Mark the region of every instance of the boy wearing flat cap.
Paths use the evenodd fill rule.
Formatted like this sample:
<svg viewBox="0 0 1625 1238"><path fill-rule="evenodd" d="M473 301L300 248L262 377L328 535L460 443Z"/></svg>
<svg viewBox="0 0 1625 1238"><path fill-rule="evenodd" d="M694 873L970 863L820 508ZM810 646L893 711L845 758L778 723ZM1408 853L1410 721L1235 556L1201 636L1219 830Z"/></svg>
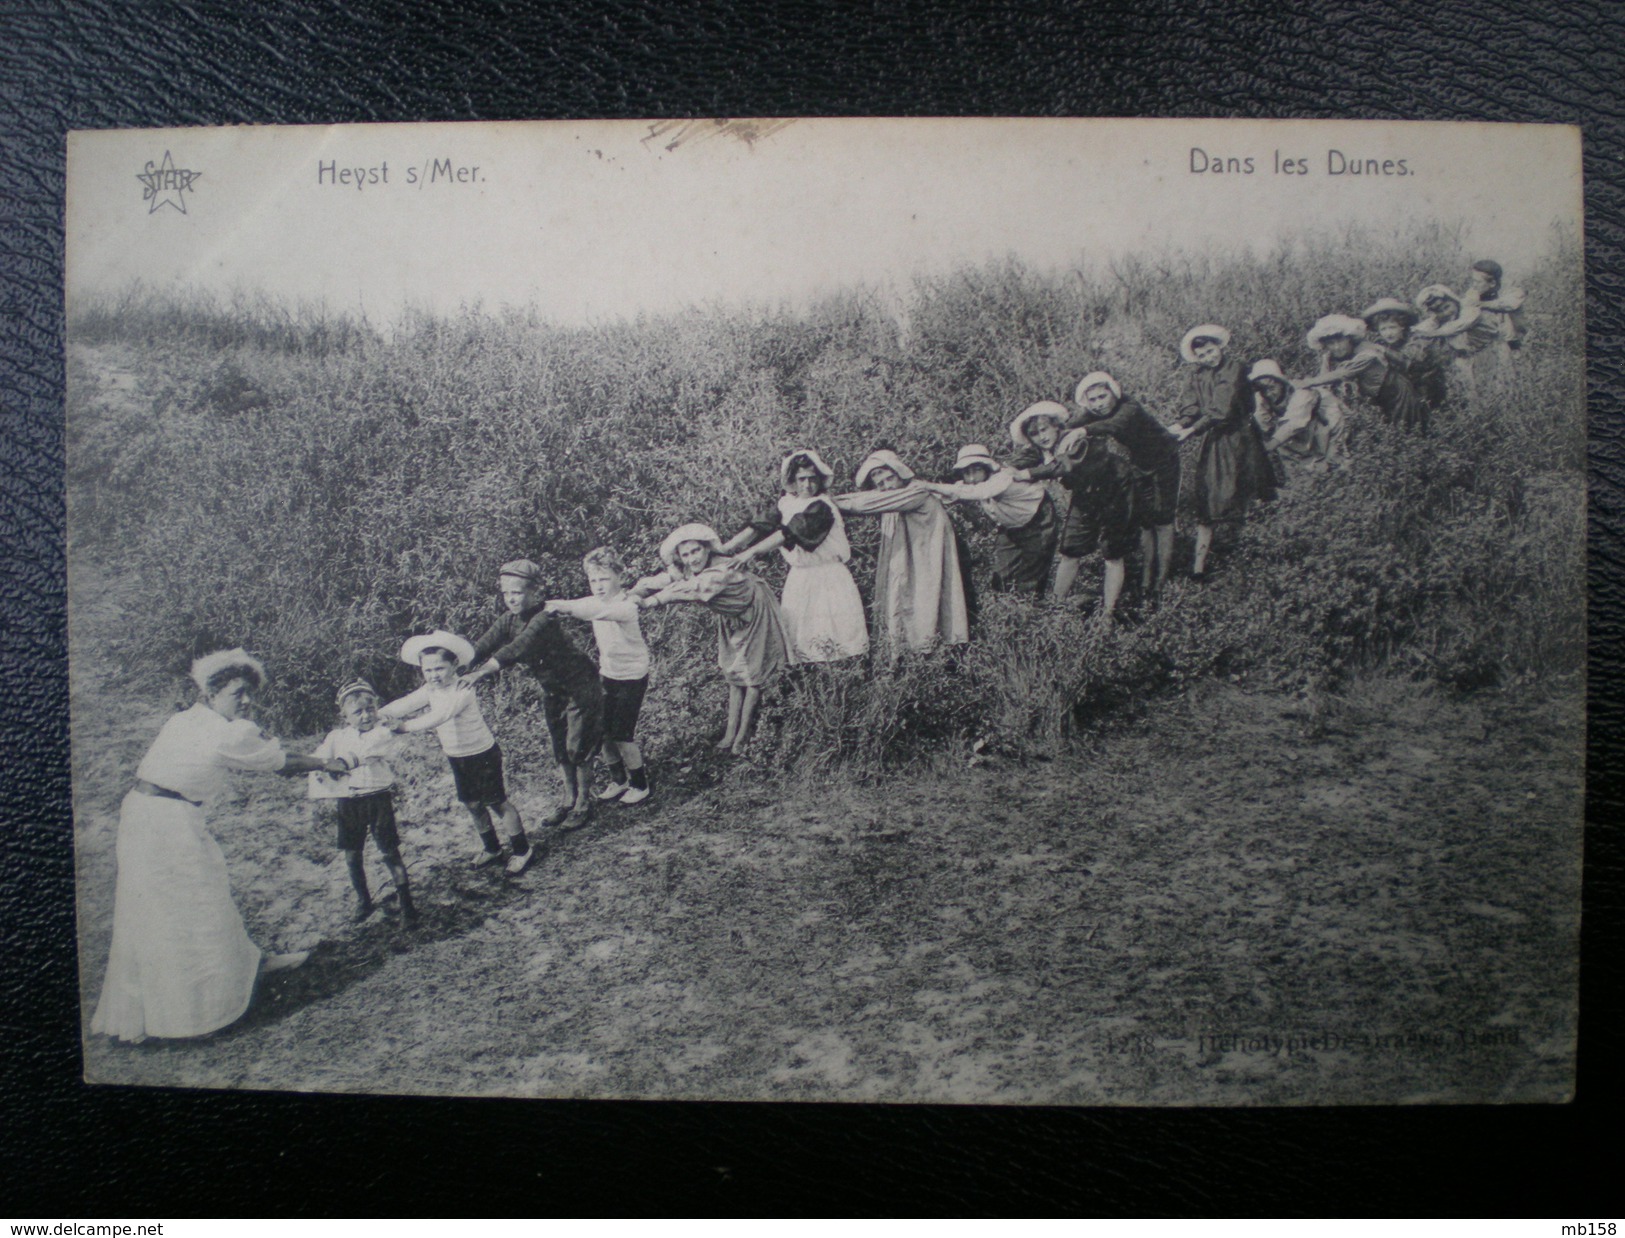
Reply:
<svg viewBox="0 0 1625 1238"><path fill-rule="evenodd" d="M516 665L527 668L542 686L544 716L554 754L568 797L545 822L571 830L585 825L592 814L591 763L603 737L603 694L596 664L569 639L556 616L546 611L541 567L527 558L504 563L499 570L499 587L506 612L476 643L472 669L461 680L469 686Z"/></svg>

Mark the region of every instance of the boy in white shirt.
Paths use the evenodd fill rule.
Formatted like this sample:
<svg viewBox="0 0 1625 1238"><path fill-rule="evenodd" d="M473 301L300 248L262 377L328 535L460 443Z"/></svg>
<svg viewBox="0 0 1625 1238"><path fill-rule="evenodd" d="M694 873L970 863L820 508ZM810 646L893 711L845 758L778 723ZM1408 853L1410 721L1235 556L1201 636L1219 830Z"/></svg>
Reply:
<svg viewBox="0 0 1625 1238"><path fill-rule="evenodd" d="M401 854L392 793L395 778L387 759L399 749L399 739L379 722L377 695L369 682L357 679L341 688L336 699L346 725L330 731L312 755L344 762L349 772L339 776L315 770L308 775L310 799L330 801L335 807L336 845L344 854L351 882L359 900L353 919L363 921L376 909L364 874L363 847L370 833L396 888L403 927L414 927L418 920Z"/></svg>
<svg viewBox="0 0 1625 1238"><path fill-rule="evenodd" d="M476 868L502 859L502 847L494 826L499 821L510 842L506 873L516 876L523 872L534 856L517 809L509 802L504 782L501 750L485 721L474 690L458 681L457 670L473 662L475 648L461 636L440 630L405 641L400 660L420 668L425 682L419 689L380 708L378 713L390 729L401 734L434 730L452 768L458 798L468 810L483 848L471 861Z"/></svg>
<svg viewBox="0 0 1625 1238"><path fill-rule="evenodd" d="M639 804L651 794L639 745L634 740L635 728L648 683L649 655L639 622L639 605L624 589L629 574L623 561L607 546L590 551L583 562L592 596L574 600L549 600L544 607L549 612L591 621L600 656L599 670L605 699L603 754L611 783L597 794L600 800L618 800L625 805Z"/></svg>

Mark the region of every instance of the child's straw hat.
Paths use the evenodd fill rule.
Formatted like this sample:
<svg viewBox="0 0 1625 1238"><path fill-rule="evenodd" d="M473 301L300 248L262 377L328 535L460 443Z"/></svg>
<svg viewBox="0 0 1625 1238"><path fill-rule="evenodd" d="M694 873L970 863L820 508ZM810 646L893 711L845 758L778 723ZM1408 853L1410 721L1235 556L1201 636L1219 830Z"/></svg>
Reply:
<svg viewBox="0 0 1625 1238"><path fill-rule="evenodd" d="M1018 415L1010 424L1009 431L1013 443L1018 447L1029 447L1033 445L1026 429L1029 423L1040 418L1050 418L1057 422L1058 426L1064 429L1068 418L1068 412L1064 406L1054 401L1041 401L1031 405Z"/></svg>
<svg viewBox="0 0 1625 1238"><path fill-rule="evenodd" d="M986 447L980 444L971 444L960 448L953 471L957 474L972 466L979 465L986 468L992 473L998 472L1000 467L989 453Z"/></svg>
<svg viewBox="0 0 1625 1238"><path fill-rule="evenodd" d="M1251 368L1247 376L1249 383L1255 383L1261 379L1269 378L1278 380L1290 388L1294 386L1281 369L1277 362L1272 359L1263 359L1255 363Z"/></svg>
<svg viewBox="0 0 1625 1238"><path fill-rule="evenodd" d="M797 458L804 457L821 476L826 490L835 474L815 449L800 449L787 454L781 463L781 485L787 492L791 485L792 464Z"/></svg>
<svg viewBox="0 0 1625 1238"><path fill-rule="evenodd" d="M1179 348L1181 357L1188 363L1195 363L1194 344L1198 339L1211 339L1217 342L1221 349L1228 348L1232 334L1225 328L1217 324L1208 323L1194 327L1187 332L1182 339Z"/></svg>
<svg viewBox="0 0 1625 1238"><path fill-rule="evenodd" d="M714 554L722 554L721 539L711 526L701 523L689 523L677 528L664 539L660 547L660 556L672 572L682 574L682 568L677 557L678 547L683 543L692 541L708 545Z"/></svg>
<svg viewBox="0 0 1625 1238"><path fill-rule="evenodd" d="M1080 460L1086 457L1092 443L1086 427L1080 427L1071 430L1062 437L1056 448L1056 457L1065 456Z"/></svg>
<svg viewBox="0 0 1625 1238"><path fill-rule="evenodd" d="M420 666L421 657L426 650L436 648L443 649L451 654L459 668L467 666L473 661L475 654L474 646L463 637L447 631L438 629L429 633L411 637L402 645L399 656L401 661L413 666Z"/></svg>
<svg viewBox="0 0 1625 1238"><path fill-rule="evenodd" d="M251 673L251 677L256 678L261 685L268 680L263 664L240 647L234 649L217 651L199 657L191 663L190 676L199 690L207 692L207 682L221 670L240 668Z"/></svg>
<svg viewBox="0 0 1625 1238"><path fill-rule="evenodd" d="M871 473L878 467L888 467L905 482L914 479L914 471L907 466L893 450L881 449L870 454L859 467L855 476L855 483L858 489L864 488Z"/></svg>
<svg viewBox="0 0 1625 1238"><path fill-rule="evenodd" d="M1090 388L1097 386L1105 386L1117 400L1121 400L1122 392L1119 384L1108 372L1098 371L1087 375L1076 385L1074 399L1077 404L1082 405L1085 394Z"/></svg>
<svg viewBox="0 0 1625 1238"><path fill-rule="evenodd" d="M1320 349L1324 342L1333 338L1344 337L1358 341L1366 339L1367 331L1366 322L1348 315L1332 314L1321 318L1312 326L1307 335L1308 345L1312 348Z"/></svg>
<svg viewBox="0 0 1625 1238"><path fill-rule="evenodd" d="M1419 316L1415 308L1394 297L1382 297L1361 311L1360 317L1369 325L1379 316L1392 316L1402 319L1408 327L1418 323Z"/></svg>
<svg viewBox="0 0 1625 1238"><path fill-rule="evenodd" d="M1415 299L1416 306L1425 312L1429 312L1428 303L1435 299L1447 299L1459 308L1462 302L1460 296L1447 286L1440 284L1425 286L1417 295Z"/></svg>

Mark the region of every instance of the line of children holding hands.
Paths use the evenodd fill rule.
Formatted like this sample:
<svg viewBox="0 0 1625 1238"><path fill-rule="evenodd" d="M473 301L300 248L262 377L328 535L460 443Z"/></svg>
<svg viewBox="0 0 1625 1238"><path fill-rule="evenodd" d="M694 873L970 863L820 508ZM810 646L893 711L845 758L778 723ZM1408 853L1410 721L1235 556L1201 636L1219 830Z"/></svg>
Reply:
<svg viewBox="0 0 1625 1238"><path fill-rule="evenodd" d="M365 680L346 684L337 695L345 725L330 733L313 755L344 763L347 774L311 773L311 797L337 801L336 835L357 894L357 920L374 911L360 855L370 832L398 891L403 923L417 920L395 829L389 763L401 734L435 732L480 842L476 867L503 860L508 874L522 874L534 853L504 784L501 749L483 718L473 685L517 666L541 684L543 716L567 796L544 824L574 830L593 813L592 761L601 752L611 780L595 799L636 805L651 794L635 728L648 683L649 656L639 623L639 610L682 602L706 605L717 617L718 664L728 688L727 725L718 748L738 754L749 742L762 690L785 666L862 656L870 645L862 604L850 571L843 512L883 518L874 600L890 653L969 639L959 546L942 503L976 503L995 526L994 589L1043 594L1058 550L1051 596L1062 600L1074 585L1082 558L1098 550L1105 564L1101 615L1109 620L1123 591L1126 556L1139 544L1142 593L1155 595L1169 575L1183 442L1199 438L1193 487L1197 519L1192 579L1205 578L1215 523L1242 516L1250 502L1273 498L1279 478L1336 465L1347 435L1346 401L1365 400L1388 422L1420 430L1443 395L1441 343L1459 360L1521 342L1521 292L1500 289L1500 268L1480 262L1468 299L1431 285L1416 298L1427 319L1398 299L1382 298L1357 317L1331 314L1314 324L1307 341L1322 356L1319 374L1294 382L1269 358L1248 367L1229 355L1230 333L1215 323L1191 328L1179 346L1192 374L1176 426L1167 428L1103 370L1088 374L1075 388L1076 413L1051 400L1030 405L1008 427L1015 455L1003 465L977 443L960 449L951 483L920 479L888 448L878 448L858 468L856 493L827 495L834 472L813 449L784 457L778 508L724 544L711 527L693 522L671 532L659 548L667 570L630 585L626 564L604 547L584 559L590 594L574 601L542 598L542 568L527 558L502 564L498 583L506 613L473 644L445 630L412 637L399 655L423 674L422 687L385 706ZM781 604L744 563L777 548L790 567ZM560 615L591 622L600 655L596 668L557 623ZM1047 482L1056 482L1070 499L1064 520ZM1122 455L1094 446L1114 439Z"/></svg>

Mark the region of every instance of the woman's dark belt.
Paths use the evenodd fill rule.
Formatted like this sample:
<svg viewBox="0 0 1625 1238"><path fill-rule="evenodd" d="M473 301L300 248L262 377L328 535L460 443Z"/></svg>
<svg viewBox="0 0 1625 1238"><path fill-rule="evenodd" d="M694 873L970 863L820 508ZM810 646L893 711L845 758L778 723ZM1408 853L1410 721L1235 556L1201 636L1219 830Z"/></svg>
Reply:
<svg viewBox="0 0 1625 1238"><path fill-rule="evenodd" d="M203 805L177 792L142 779L137 779L134 788L137 792L151 796L171 799L187 803L200 809Z"/></svg>

